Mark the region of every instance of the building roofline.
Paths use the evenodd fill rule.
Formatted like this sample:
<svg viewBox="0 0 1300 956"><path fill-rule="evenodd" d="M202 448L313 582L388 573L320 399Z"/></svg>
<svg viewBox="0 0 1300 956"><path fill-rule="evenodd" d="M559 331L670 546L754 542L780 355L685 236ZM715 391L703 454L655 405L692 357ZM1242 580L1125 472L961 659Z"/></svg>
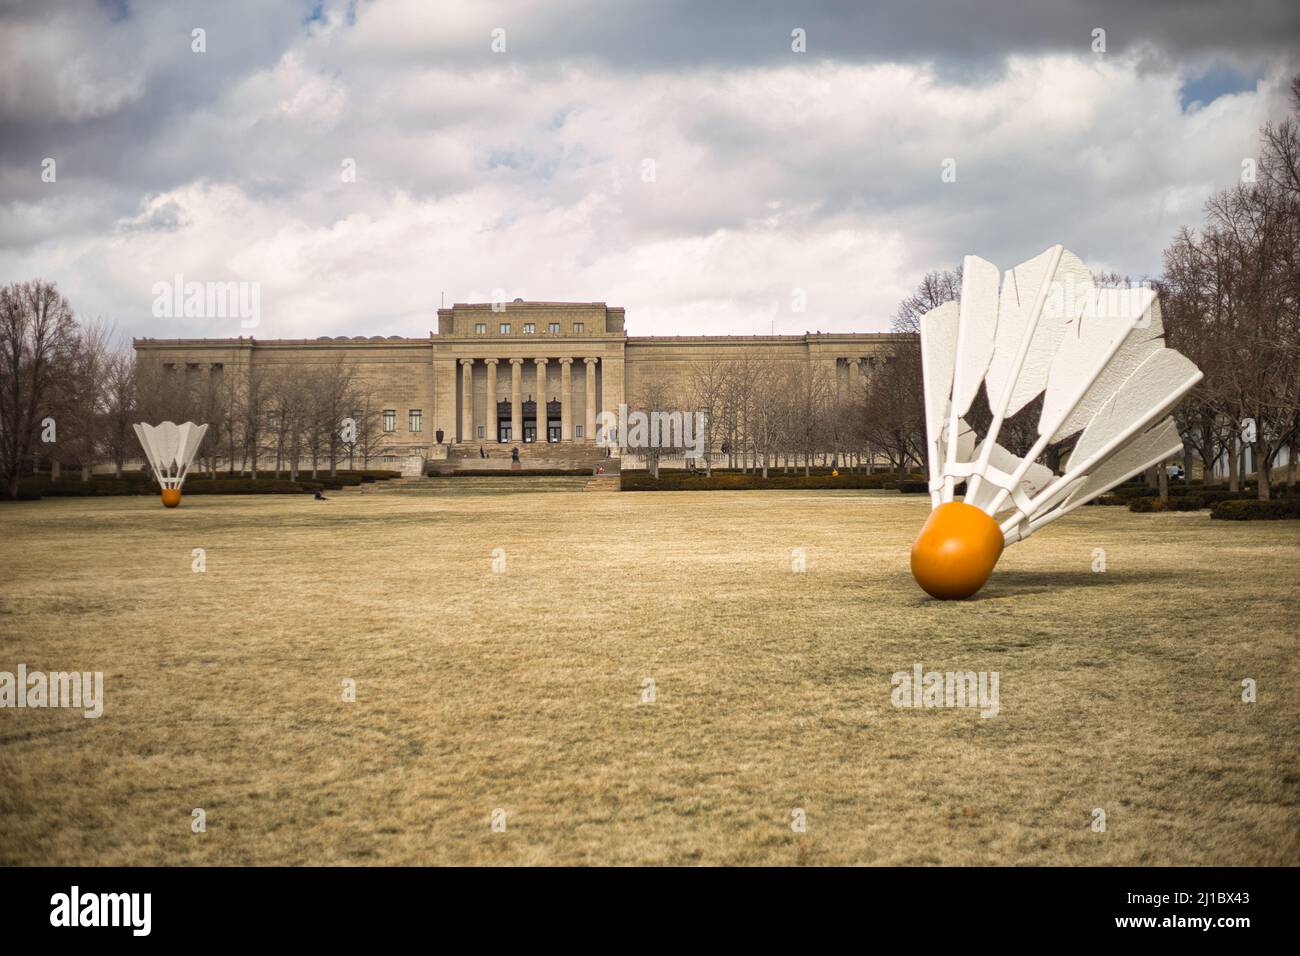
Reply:
<svg viewBox="0 0 1300 956"><path fill-rule="evenodd" d="M133 347L216 347L239 348L270 347L427 347L440 341L491 342L501 341L503 337L462 336L441 336L432 332L428 337L380 336L329 336L307 339L257 339L253 337L221 338L173 338L136 337L132 339ZM698 343L719 344L780 343L835 343L842 342L881 343L905 341L915 337L915 333L881 332L866 333L844 332L811 332L802 334L752 335L610 336L604 340L599 336L509 336L510 341L590 341L599 344L605 341L621 341L631 345L664 345Z"/></svg>
<svg viewBox="0 0 1300 956"><path fill-rule="evenodd" d="M736 335L628 336L625 341L629 344L662 344L700 342L712 343L753 342L811 342L851 341L876 342L903 341L915 337L915 333L884 332L872 333L829 332L812 332L801 334L761 335Z"/></svg>
<svg viewBox="0 0 1300 956"><path fill-rule="evenodd" d="M148 337L136 337L132 339L133 346L147 345L158 346L204 346L253 347L286 345L299 347L304 346L391 346L414 345L427 347L435 336L431 332L429 337L420 338L400 336L327 336L308 339L258 339L251 337L225 338L186 338L164 339Z"/></svg>
<svg viewBox="0 0 1300 956"><path fill-rule="evenodd" d="M449 313L456 310L477 310L509 311L512 307L564 309L583 308L597 308L621 312L626 310L622 306L611 306L602 301L591 302L512 300L501 302L460 303L439 308L439 313Z"/></svg>

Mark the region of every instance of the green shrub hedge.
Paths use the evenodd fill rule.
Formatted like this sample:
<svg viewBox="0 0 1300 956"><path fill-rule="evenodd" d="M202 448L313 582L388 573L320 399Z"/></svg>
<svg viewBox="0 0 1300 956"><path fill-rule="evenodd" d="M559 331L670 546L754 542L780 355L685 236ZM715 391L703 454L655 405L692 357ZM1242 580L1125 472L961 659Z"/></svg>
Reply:
<svg viewBox="0 0 1300 956"><path fill-rule="evenodd" d="M1162 512L1167 510L1165 503L1157 497L1136 497L1128 499L1128 508L1131 512L1142 513Z"/></svg>
<svg viewBox="0 0 1300 956"><path fill-rule="evenodd" d="M837 480L852 479L860 484L854 487L893 489L899 479L895 471L857 472L847 469L839 469ZM802 466L792 468L787 472L775 465L769 468L769 480L778 478L788 480L807 477L820 478L831 478L833 469L829 467L812 467L806 476ZM694 478L702 476L702 470L694 472L679 468L660 468L660 479L673 478ZM736 469L713 467L712 477L737 476L744 478L761 478L761 472L746 472ZM642 469L627 469L626 474L644 473ZM914 480L921 477L913 474L903 480Z"/></svg>
<svg viewBox="0 0 1300 956"><path fill-rule="evenodd" d="M298 481L269 476L251 480L247 471L231 476L229 472L218 471L218 478L211 478L207 472L193 472L187 478L182 490L184 495L221 494L282 494L309 493L317 489L336 490L401 477L400 471L380 469L362 471L340 470L332 477L323 468L314 480L309 477L310 473L300 471ZM121 478L100 475L83 482L79 476L65 475L54 481L47 474L31 475L20 479L18 500L39 500L44 497L155 496L160 491L148 472L124 472Z"/></svg>
<svg viewBox="0 0 1300 956"><path fill-rule="evenodd" d="M79 479L61 478L55 481L45 477L19 479L20 495L24 491L34 496L33 500L40 497L87 497L139 495L157 493L157 487L152 482L106 478L94 478L84 482Z"/></svg>
<svg viewBox="0 0 1300 956"><path fill-rule="evenodd" d="M283 479L209 479L204 481L191 483L187 481L182 490L184 495L203 495L286 494L299 494L310 493L323 486L321 482L301 481L296 482Z"/></svg>
<svg viewBox="0 0 1300 956"><path fill-rule="evenodd" d="M1130 500L1135 498L1152 497L1155 493L1155 489L1152 489L1144 484L1124 484L1116 487L1109 492L1110 496L1126 500Z"/></svg>
<svg viewBox="0 0 1300 956"><path fill-rule="evenodd" d="M489 469L464 469L446 472L430 471L426 476L432 478L480 477L534 477L593 476L593 467L569 469L535 469L531 470L523 469L518 470L508 469L493 470Z"/></svg>
<svg viewBox="0 0 1300 956"><path fill-rule="evenodd" d="M643 471L626 471L622 473L621 487L623 491L659 491L796 489L819 490L843 489L848 490L879 490L886 486L873 479L880 477L863 474L844 474L834 478L829 475L815 475L807 477L792 474L786 475L771 473L766 480L759 475L748 475L737 473L715 473L710 477L680 472L669 473L661 472L657 481Z"/></svg>
<svg viewBox="0 0 1300 956"><path fill-rule="evenodd" d="M1210 515L1212 519L1241 521L1254 520L1300 519L1300 497L1287 497L1263 501L1256 499L1240 499L1221 501L1213 507Z"/></svg>
<svg viewBox="0 0 1300 956"><path fill-rule="evenodd" d="M1138 497L1126 499L1117 499L1117 503L1128 503L1130 511L1145 513L1156 511L1193 511L1216 506L1221 503L1244 500L1254 500L1247 491L1235 492L1217 490L1198 492L1194 488L1192 493L1184 495L1170 495L1167 505L1155 496ZM1279 500L1295 500L1288 498L1280 498Z"/></svg>
<svg viewBox="0 0 1300 956"><path fill-rule="evenodd" d="M152 482L116 479L94 479L84 482L77 479L63 479L52 481L46 478L28 478L20 481L19 500L38 500L43 497L157 496L160 489ZM182 489L183 495L234 494L296 494L309 493L324 487L343 488L342 483L330 484L324 481L290 481L283 479L215 479L205 478L201 480L187 479Z"/></svg>

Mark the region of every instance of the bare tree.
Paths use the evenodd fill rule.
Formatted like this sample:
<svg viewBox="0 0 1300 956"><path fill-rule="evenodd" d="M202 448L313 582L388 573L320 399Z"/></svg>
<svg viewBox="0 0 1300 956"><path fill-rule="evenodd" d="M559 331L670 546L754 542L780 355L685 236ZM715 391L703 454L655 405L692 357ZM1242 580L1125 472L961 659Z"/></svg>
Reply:
<svg viewBox="0 0 1300 956"><path fill-rule="evenodd" d="M834 406L833 382L823 366L809 360L791 365L787 370L787 392L789 399L789 410L786 433L787 447L796 454L796 466L802 454L805 477L809 475L813 456L824 444L830 416Z"/></svg>
<svg viewBox="0 0 1300 956"><path fill-rule="evenodd" d="M735 370L718 353L712 352L702 360L692 365L687 377L687 391L690 406L704 415L704 462L706 475L712 476L713 449L721 444L722 436L726 434L726 420L725 407L729 381Z"/></svg>
<svg viewBox="0 0 1300 956"><path fill-rule="evenodd" d="M349 459L351 463L352 454L360 454L363 470L367 469L372 461L384 453L389 443L387 436L382 427L382 410L373 390L365 382L358 381L352 391L349 403L348 417L352 419L355 426L355 440L349 448Z"/></svg>
<svg viewBox="0 0 1300 956"><path fill-rule="evenodd" d="M643 448L629 447L633 454L645 459L647 471L652 478L658 479L661 459L671 454L671 449L666 449L660 445L655 423L659 419L652 417L681 409L676 399L674 384L667 377L652 373L642 380L629 405L629 410L643 412L650 421ZM635 436L630 434L619 438L630 442Z"/></svg>
<svg viewBox="0 0 1300 956"><path fill-rule="evenodd" d="M58 426L58 448L79 464L82 481L89 480L102 444L103 418L105 408L103 387L113 330L101 322L94 321L78 328L54 379L52 393Z"/></svg>
<svg viewBox="0 0 1300 956"><path fill-rule="evenodd" d="M43 403L48 399L54 366L73 344L76 336L76 325L71 308L54 284L38 281L12 284L0 290L0 471L8 498L17 498L20 472L24 464L29 461Z"/></svg>
<svg viewBox="0 0 1300 956"><path fill-rule="evenodd" d="M129 344L119 343L109 351L104 364L103 387L104 412L102 422L102 440L104 454L114 466L114 476L120 479L126 459L137 457L137 444L132 425L138 421L136 359Z"/></svg>
<svg viewBox="0 0 1300 956"><path fill-rule="evenodd" d="M901 301L893 317L892 327L895 332L910 333L920 333L920 319L923 315L946 302L957 300L960 296L962 277L962 268L959 264L957 269L926 272L913 293Z"/></svg>

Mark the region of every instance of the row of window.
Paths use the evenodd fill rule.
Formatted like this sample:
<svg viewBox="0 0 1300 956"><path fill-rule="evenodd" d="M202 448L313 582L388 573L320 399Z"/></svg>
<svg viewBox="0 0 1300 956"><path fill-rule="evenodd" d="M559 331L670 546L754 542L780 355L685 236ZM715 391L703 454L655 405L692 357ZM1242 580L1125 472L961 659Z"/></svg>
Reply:
<svg viewBox="0 0 1300 956"><path fill-rule="evenodd" d="M512 436L512 423L502 420L497 427L497 441L502 444L517 440ZM562 426L552 420L552 424L548 426L548 440L552 442L561 442ZM523 443L533 443L536 439L536 432L533 423L529 422L524 425L524 435L522 439ZM574 437L581 440L584 436L584 426L579 424L573 424ZM486 426L480 425L476 429L476 435L479 440L487 440Z"/></svg>
<svg viewBox="0 0 1300 956"><path fill-rule="evenodd" d="M522 334L536 334L536 324L530 322L522 324ZM584 334L586 325L582 322L574 322L572 328L573 334L578 335ZM499 334L510 335L512 328L511 323L504 322L499 324ZM481 335L486 334L487 323L475 323L474 333ZM547 332L551 334L560 334L560 323L548 323Z"/></svg>
<svg viewBox="0 0 1300 956"><path fill-rule="evenodd" d="M420 433L422 429L422 409L409 409L408 414L408 433ZM396 428L396 409L383 409L382 426L384 432L394 432Z"/></svg>
<svg viewBox="0 0 1300 956"><path fill-rule="evenodd" d="M409 409L408 414L408 433L420 433L422 429L422 409ZM396 431L396 409L384 409L382 416L383 432L390 433ZM502 422L499 426L498 440L503 442L511 440L509 423ZM574 437L579 438L584 438L584 425L574 423ZM525 429L525 441L529 441L533 426L530 422ZM484 426L477 426L477 437L481 439L486 437ZM553 427L557 434L560 426L556 423ZM558 441L558 437L551 439Z"/></svg>

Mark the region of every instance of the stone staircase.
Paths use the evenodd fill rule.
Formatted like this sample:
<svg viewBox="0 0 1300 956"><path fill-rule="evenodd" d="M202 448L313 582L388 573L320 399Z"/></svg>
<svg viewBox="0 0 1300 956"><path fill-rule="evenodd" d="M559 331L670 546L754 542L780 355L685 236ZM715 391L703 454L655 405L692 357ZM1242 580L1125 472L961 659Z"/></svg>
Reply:
<svg viewBox="0 0 1300 956"><path fill-rule="evenodd" d="M547 470L594 471L603 465L607 474L618 475L619 459L606 457L604 448L584 443L534 443L513 445L494 443L482 445L489 457L483 458L479 455L479 444L453 445L446 460L433 460L428 463L429 471L444 474L460 471L497 471L501 472ZM517 468L510 458L511 447L519 447L520 461Z"/></svg>

